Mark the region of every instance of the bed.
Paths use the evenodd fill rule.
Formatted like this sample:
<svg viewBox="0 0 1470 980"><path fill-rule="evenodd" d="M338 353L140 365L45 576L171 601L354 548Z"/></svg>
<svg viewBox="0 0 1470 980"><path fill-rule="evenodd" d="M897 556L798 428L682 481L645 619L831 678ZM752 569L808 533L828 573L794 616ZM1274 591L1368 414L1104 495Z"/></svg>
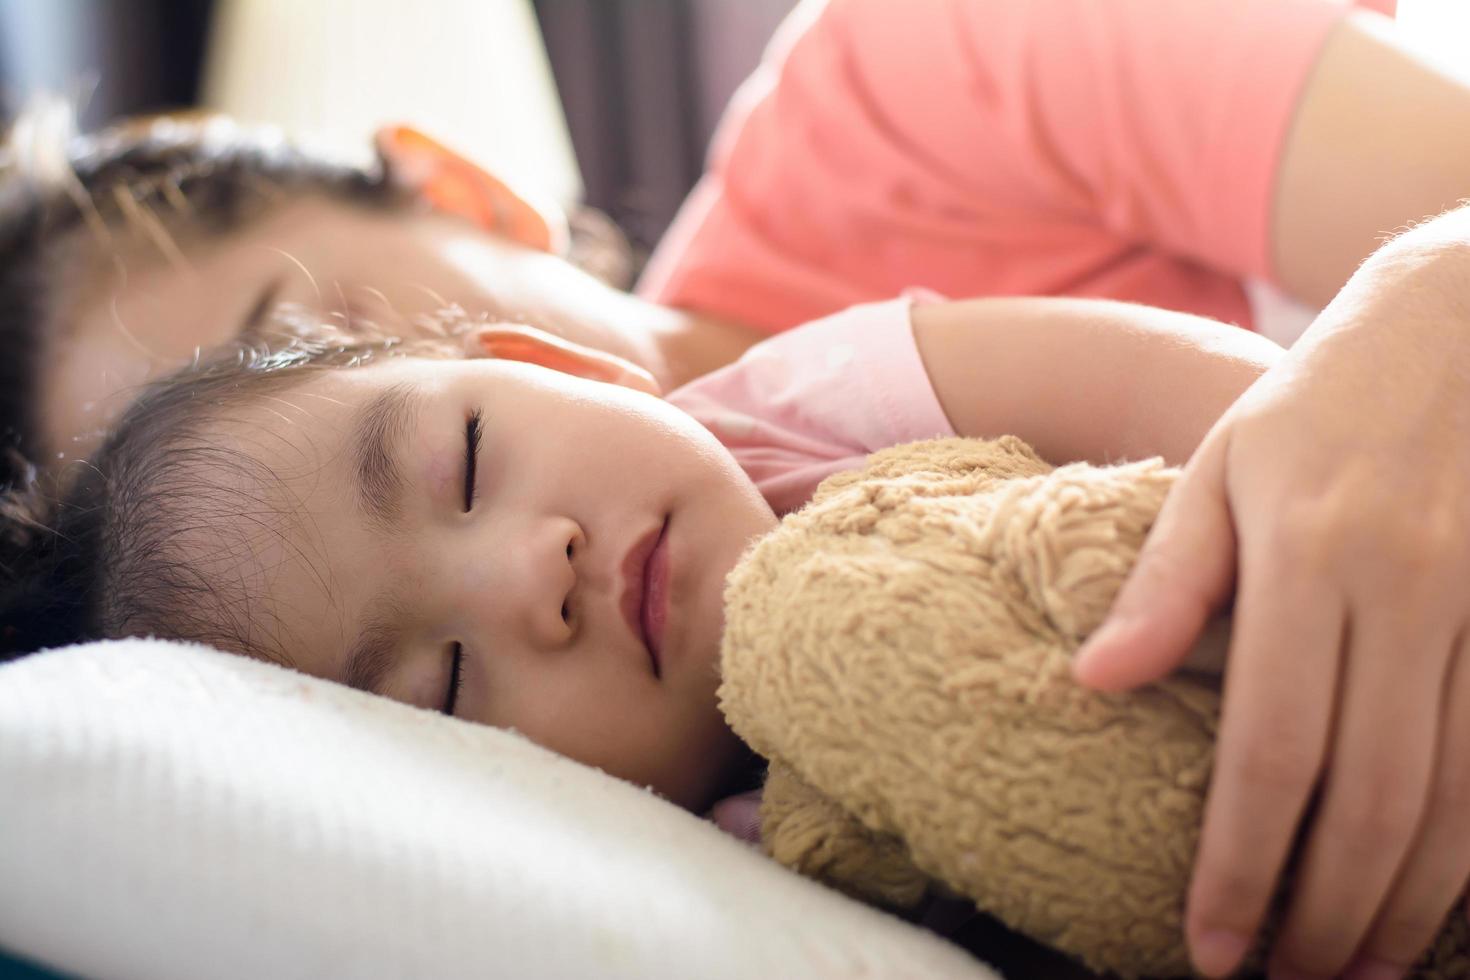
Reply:
<svg viewBox="0 0 1470 980"><path fill-rule="evenodd" d="M451 719L284 669L203 648L151 640L123 640L47 652L0 667L0 952L63 975L128 978L391 977L996 977L980 960L929 933L791 874L739 841L644 790L541 749L515 734Z"/></svg>

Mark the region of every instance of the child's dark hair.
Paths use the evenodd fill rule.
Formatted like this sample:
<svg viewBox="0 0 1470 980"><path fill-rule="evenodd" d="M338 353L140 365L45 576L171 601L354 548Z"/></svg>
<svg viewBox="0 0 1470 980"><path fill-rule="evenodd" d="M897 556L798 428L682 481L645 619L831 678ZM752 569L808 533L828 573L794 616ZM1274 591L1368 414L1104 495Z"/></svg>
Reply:
<svg viewBox="0 0 1470 980"><path fill-rule="evenodd" d="M387 354L443 352L442 339L426 339L407 346L396 341L334 335L305 312L281 311L277 337L295 331L304 335L275 350L238 344L146 387L90 461L76 461L52 477L30 476L29 484L0 498L0 662L45 648L98 639L145 635L207 643L229 651L284 662L272 635L242 591L230 589L231 570L250 561L254 549L250 532L280 533L268 514L234 541L217 533L229 517L263 513L262 488L274 482L274 475L249 455L222 443L208 428L232 409L297 385L321 369L355 366ZM185 556L179 542L208 535L212 554Z"/></svg>
<svg viewBox="0 0 1470 980"><path fill-rule="evenodd" d="M158 118L131 121L92 135L71 134L69 109L58 104L37 107L14 124L0 153L0 351L0 451L0 476L0 487L9 487L25 475L19 460L39 458L37 367L56 297L77 286L58 276L60 251L86 234L106 249L114 230L143 221L169 227L171 216L186 217L191 227L206 232L231 231L265 211L284 192L318 192L365 203L390 203L398 198L381 165L355 166L312 155L268 130L243 127L220 117Z"/></svg>

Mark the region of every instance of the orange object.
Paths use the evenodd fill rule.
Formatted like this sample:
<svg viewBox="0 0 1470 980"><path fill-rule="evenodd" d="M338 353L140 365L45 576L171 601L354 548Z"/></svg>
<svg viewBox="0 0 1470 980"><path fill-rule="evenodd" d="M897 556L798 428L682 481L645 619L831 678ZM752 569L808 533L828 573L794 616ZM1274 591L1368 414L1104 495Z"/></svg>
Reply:
<svg viewBox="0 0 1470 980"><path fill-rule="evenodd" d="M471 351L476 347L486 356L535 364L579 377L618 384L658 396L662 393L656 379L644 368L619 356L582 345L533 327L509 323L484 326L466 337Z"/></svg>
<svg viewBox="0 0 1470 980"><path fill-rule="evenodd" d="M565 218L549 207L533 205L514 189L482 167L411 126L396 125L380 128L374 142L394 181L414 191L440 211L465 217L480 227L544 252L561 252L566 240Z"/></svg>

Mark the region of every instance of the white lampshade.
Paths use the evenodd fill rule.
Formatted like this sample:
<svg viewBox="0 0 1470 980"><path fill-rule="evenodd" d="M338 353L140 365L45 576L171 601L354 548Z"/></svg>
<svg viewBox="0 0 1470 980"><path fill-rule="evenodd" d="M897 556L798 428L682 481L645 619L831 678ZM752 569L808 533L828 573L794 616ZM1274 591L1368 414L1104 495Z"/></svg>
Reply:
<svg viewBox="0 0 1470 980"><path fill-rule="evenodd" d="M278 124L289 134L352 155L365 154L374 129L386 122L410 122L476 160L518 187L568 206L579 197L582 183L530 0L220 0L211 33L201 104L248 121Z"/></svg>

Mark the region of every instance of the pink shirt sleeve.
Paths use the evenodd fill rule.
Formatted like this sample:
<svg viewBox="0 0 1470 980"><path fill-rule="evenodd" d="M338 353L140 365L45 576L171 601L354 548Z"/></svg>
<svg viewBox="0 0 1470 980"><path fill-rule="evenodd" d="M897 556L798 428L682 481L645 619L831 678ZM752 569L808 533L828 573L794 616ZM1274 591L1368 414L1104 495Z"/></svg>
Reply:
<svg viewBox="0 0 1470 980"><path fill-rule="evenodd" d="M735 362L669 393L667 400L695 417L729 449L779 516L804 505L820 481L832 473L860 465L869 453L905 442L955 434L939 402L914 341L909 312L916 295L855 307L758 343Z"/></svg>
<svg viewBox="0 0 1470 980"><path fill-rule="evenodd" d="M1241 277L1270 277L1269 223L1275 174L1297 101L1325 38L1349 7L1329 0L932 0L917 5L880 0L834 0L798 6L730 107L715 139L708 170L650 263L639 290L656 301L731 317L773 331L919 284L949 295L1085 295L1144 302L1252 325Z"/></svg>

